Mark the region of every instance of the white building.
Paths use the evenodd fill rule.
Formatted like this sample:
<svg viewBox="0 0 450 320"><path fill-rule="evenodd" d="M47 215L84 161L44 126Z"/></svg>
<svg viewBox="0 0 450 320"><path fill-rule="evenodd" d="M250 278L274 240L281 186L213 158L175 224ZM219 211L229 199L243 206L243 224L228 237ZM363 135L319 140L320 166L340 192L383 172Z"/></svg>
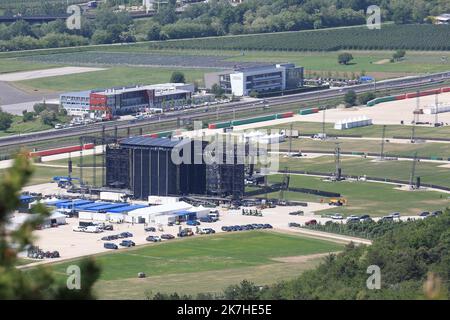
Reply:
<svg viewBox="0 0 450 320"><path fill-rule="evenodd" d="M276 64L242 68L235 68L234 70L215 73L211 73L205 74L205 84L206 88L211 89L213 84L219 84L222 89L227 93L231 93L237 96L248 96L253 91L258 93L277 92L296 89L303 87L304 71L303 67L296 67L294 64L288 63L286 64Z"/></svg>

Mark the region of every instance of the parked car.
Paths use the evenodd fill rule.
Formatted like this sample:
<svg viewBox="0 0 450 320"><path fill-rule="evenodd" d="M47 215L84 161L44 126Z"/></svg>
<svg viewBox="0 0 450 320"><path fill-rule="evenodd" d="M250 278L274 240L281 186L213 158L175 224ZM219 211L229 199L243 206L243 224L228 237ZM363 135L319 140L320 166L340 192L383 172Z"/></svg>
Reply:
<svg viewBox="0 0 450 320"><path fill-rule="evenodd" d="M211 217L207 216L208 217L202 217L198 220L200 220L200 222L207 223L211 223L216 221L217 220L213 220Z"/></svg>
<svg viewBox="0 0 450 320"><path fill-rule="evenodd" d="M231 229L230 228L226 226L222 226L221 230L227 232L231 231Z"/></svg>
<svg viewBox="0 0 450 320"><path fill-rule="evenodd" d="M154 227L148 227L144 229L146 232L156 232L156 228Z"/></svg>
<svg viewBox="0 0 450 320"><path fill-rule="evenodd" d="M271 229L274 227L270 224L264 224L263 227L265 229Z"/></svg>
<svg viewBox="0 0 450 320"><path fill-rule="evenodd" d="M78 232L85 232L86 228L81 226L74 226L72 229L73 231Z"/></svg>
<svg viewBox="0 0 450 320"><path fill-rule="evenodd" d="M307 226L311 225L315 225L317 224L317 220L313 219L312 220L306 221L305 224Z"/></svg>
<svg viewBox="0 0 450 320"><path fill-rule="evenodd" d="M120 246L129 247L135 246L135 243L133 241L129 240L122 240L124 241L120 242Z"/></svg>
<svg viewBox="0 0 450 320"><path fill-rule="evenodd" d="M289 215L304 215L304 211L300 210L296 211L294 211L289 213Z"/></svg>
<svg viewBox="0 0 450 320"><path fill-rule="evenodd" d="M178 233L177 236L180 237L185 237L192 236L193 234L193 232L185 229L184 230L180 230L182 231Z"/></svg>
<svg viewBox="0 0 450 320"><path fill-rule="evenodd" d="M86 227L84 232L91 233L99 233L103 231L103 230L96 226L90 226Z"/></svg>
<svg viewBox="0 0 450 320"><path fill-rule="evenodd" d="M187 223L186 224L191 226L195 226L200 225L200 222L199 222L195 220L189 220L185 222Z"/></svg>
<svg viewBox="0 0 450 320"><path fill-rule="evenodd" d="M382 217L379 221L384 222L389 221L393 221L393 217L391 216L386 216Z"/></svg>
<svg viewBox="0 0 450 320"><path fill-rule="evenodd" d="M202 234L214 234L215 232L215 230L211 228L201 228L200 230L199 228L199 233Z"/></svg>
<svg viewBox="0 0 450 320"><path fill-rule="evenodd" d="M338 213L334 213L336 214L331 215L331 219L336 220L342 220L343 218L344 217L340 214Z"/></svg>
<svg viewBox="0 0 450 320"><path fill-rule="evenodd" d="M300 227L300 224L299 223L291 222L287 225L290 227Z"/></svg>
<svg viewBox="0 0 450 320"><path fill-rule="evenodd" d="M425 217L429 215L430 213L427 211L423 211L425 212L422 212L418 215L421 217Z"/></svg>
<svg viewBox="0 0 450 320"><path fill-rule="evenodd" d="M390 216L393 218L399 219L400 217L400 213L398 212L393 212L395 213L391 213Z"/></svg>
<svg viewBox="0 0 450 320"><path fill-rule="evenodd" d="M113 243L107 242L108 243L104 243L104 248L109 249L114 249L114 250L118 249L118 246L117 245Z"/></svg>
<svg viewBox="0 0 450 320"><path fill-rule="evenodd" d="M440 210L436 211L435 211L431 213L431 215L436 216L441 215L443 212Z"/></svg>
<svg viewBox="0 0 450 320"><path fill-rule="evenodd" d="M133 234L129 232L122 232L119 236L119 238L126 238L133 237Z"/></svg>
<svg viewBox="0 0 450 320"><path fill-rule="evenodd" d="M105 236L100 239L103 241L108 241L115 240L110 236Z"/></svg>
<svg viewBox="0 0 450 320"><path fill-rule="evenodd" d="M176 238L172 235L170 234L162 234L160 238L163 239L168 240Z"/></svg>
<svg viewBox="0 0 450 320"><path fill-rule="evenodd" d="M146 236L146 241L153 242L157 242L161 241L161 238L156 236L148 236L147 238Z"/></svg>

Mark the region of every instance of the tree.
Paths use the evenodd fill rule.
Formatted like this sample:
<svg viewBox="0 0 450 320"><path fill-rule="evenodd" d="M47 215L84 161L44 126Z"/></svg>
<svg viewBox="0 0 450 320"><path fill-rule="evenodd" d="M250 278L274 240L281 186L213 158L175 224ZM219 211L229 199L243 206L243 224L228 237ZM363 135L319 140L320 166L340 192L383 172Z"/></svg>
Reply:
<svg viewBox="0 0 450 320"><path fill-rule="evenodd" d="M215 97L219 98L223 96L224 94L224 89L220 87L220 84L219 86L216 82L216 84L213 84L211 88L211 93L215 95Z"/></svg>
<svg viewBox="0 0 450 320"><path fill-rule="evenodd" d="M345 94L344 98L344 102L345 102L347 106L354 106L356 104L357 98L356 92L354 90L350 90Z"/></svg>
<svg viewBox="0 0 450 320"><path fill-rule="evenodd" d="M234 285L230 286L224 291L225 299L228 300L255 300L259 299L259 293L260 291L258 287L253 283L246 280L244 280L238 285Z"/></svg>
<svg viewBox="0 0 450 320"><path fill-rule="evenodd" d="M53 122L56 121L57 118L55 112L51 111L48 111L46 110L42 112L41 113L40 115L42 123L46 125L53 125Z"/></svg>
<svg viewBox="0 0 450 320"><path fill-rule="evenodd" d="M50 212L43 204L34 205L32 212L36 214L34 219L28 219L15 231L7 232L6 227L12 214L20 205L19 197L22 189L30 179L34 170L26 152L21 152L16 157L12 167L7 170L0 183L0 291L0 300L19 299L35 300L40 299L93 299L92 287L100 275L100 270L92 258L84 259L79 265L82 277L80 289L70 290L65 283L57 280L47 267L38 267L34 269L32 277L16 268L18 257L18 253L23 251L33 243L32 231L36 229Z"/></svg>
<svg viewBox="0 0 450 320"><path fill-rule="evenodd" d="M38 104L34 104L33 108L34 112L38 115L47 108L45 103L36 103Z"/></svg>
<svg viewBox="0 0 450 320"><path fill-rule="evenodd" d="M339 54L338 59L338 63L341 64L348 65L349 62L354 59L352 55L353 54L347 53L341 53L343 54Z"/></svg>
<svg viewBox="0 0 450 320"><path fill-rule="evenodd" d="M161 27L159 24L155 23L149 26L146 37L148 41L159 40L160 40L160 37Z"/></svg>
<svg viewBox="0 0 450 320"><path fill-rule="evenodd" d="M23 110L22 115L23 113L23 121L25 122L32 121L34 118L34 114L35 116L34 112L28 112L27 110Z"/></svg>
<svg viewBox="0 0 450 320"><path fill-rule="evenodd" d="M361 105L365 105L367 102L376 98L376 95L372 92L367 92L358 96L358 101Z"/></svg>
<svg viewBox="0 0 450 320"><path fill-rule="evenodd" d="M170 82L175 83L184 83L186 82L184 73L183 73L179 71L174 71L171 76L170 81Z"/></svg>
<svg viewBox="0 0 450 320"><path fill-rule="evenodd" d="M0 131L5 131L9 129L13 121L13 117L12 114L5 112L4 113L0 107Z"/></svg>
<svg viewBox="0 0 450 320"><path fill-rule="evenodd" d="M258 92L254 90L252 90L249 94L249 96L253 98L257 98L258 96Z"/></svg>
<svg viewBox="0 0 450 320"><path fill-rule="evenodd" d="M392 59L395 61L398 61L404 58L406 54L406 51L404 50L397 50L393 55Z"/></svg>

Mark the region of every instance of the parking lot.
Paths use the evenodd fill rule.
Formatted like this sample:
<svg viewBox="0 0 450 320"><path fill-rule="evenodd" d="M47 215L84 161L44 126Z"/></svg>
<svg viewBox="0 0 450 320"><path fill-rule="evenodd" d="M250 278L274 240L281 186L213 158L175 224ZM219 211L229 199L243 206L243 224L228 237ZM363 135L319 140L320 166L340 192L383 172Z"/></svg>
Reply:
<svg viewBox="0 0 450 320"><path fill-rule="evenodd" d="M59 251L61 258L37 261L37 263L47 263L91 255L114 250L104 249L104 243L109 242L117 244L120 250L128 250L118 244L124 239L104 241L100 238L110 235L115 235L124 232L129 232L134 235L126 240L132 240L136 245L154 244L145 240L148 235L160 236L164 234L170 234L176 237L180 227L179 225L163 226L163 231L158 231L157 225L133 224L127 223L113 224L113 230L96 233L76 232L72 229L79 225L79 218L67 218L67 224L52 228L34 231L34 234L37 238L35 244L45 251ZM303 225L308 221L313 219L323 224L332 218L320 216L320 211L330 208L328 204L308 203L308 207L294 206L279 206L275 208L262 209L262 216L256 216L242 215L242 210L227 210L219 207L220 220L212 223L201 223L198 228L213 228L217 233L222 232L222 226L229 226L255 224L270 224L275 231L294 233L299 233L341 242L348 242L352 240L356 242L370 244L369 240L355 239L350 237L320 232L302 228L288 227L289 223L294 222ZM188 226L182 222L181 228L191 228L194 233L194 237L201 237L206 235L195 234L196 226ZM147 232L143 229L151 226L156 227L156 232ZM292 215L288 213L300 210L304 211L303 215ZM161 240L163 242L176 240ZM256 209L251 207L242 209ZM245 231L230 231L234 232L247 232ZM183 241L182 238L176 241Z"/></svg>

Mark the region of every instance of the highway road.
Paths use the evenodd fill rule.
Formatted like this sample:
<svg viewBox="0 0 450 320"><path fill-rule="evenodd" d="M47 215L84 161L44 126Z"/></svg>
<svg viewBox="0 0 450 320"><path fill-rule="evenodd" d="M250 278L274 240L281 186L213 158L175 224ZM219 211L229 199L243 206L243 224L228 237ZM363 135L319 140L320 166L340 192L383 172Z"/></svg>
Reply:
<svg viewBox="0 0 450 320"><path fill-rule="evenodd" d="M153 124L175 121L179 118L182 119L193 119L217 113L221 115L230 114L247 110L251 110L261 106L254 102L235 102L206 107L177 111L166 114L160 117L156 116L149 119L132 122L128 121L112 121L83 126L80 126L57 130L55 129L33 133L4 137L0 138L0 147L8 147L16 145L23 145L40 141L73 137L98 133L102 132L102 126L105 126L105 131L111 131L117 126L118 130L130 128L136 128ZM374 83L363 84L339 88L334 88L325 90L268 98L264 100L272 107L267 113L273 113L277 111L273 109L274 106L281 105L342 97L350 90L354 90L357 93L361 93L379 90L411 89L413 91L420 86L434 84L450 79L450 71L447 72L385 80ZM215 111L207 110L213 108Z"/></svg>

